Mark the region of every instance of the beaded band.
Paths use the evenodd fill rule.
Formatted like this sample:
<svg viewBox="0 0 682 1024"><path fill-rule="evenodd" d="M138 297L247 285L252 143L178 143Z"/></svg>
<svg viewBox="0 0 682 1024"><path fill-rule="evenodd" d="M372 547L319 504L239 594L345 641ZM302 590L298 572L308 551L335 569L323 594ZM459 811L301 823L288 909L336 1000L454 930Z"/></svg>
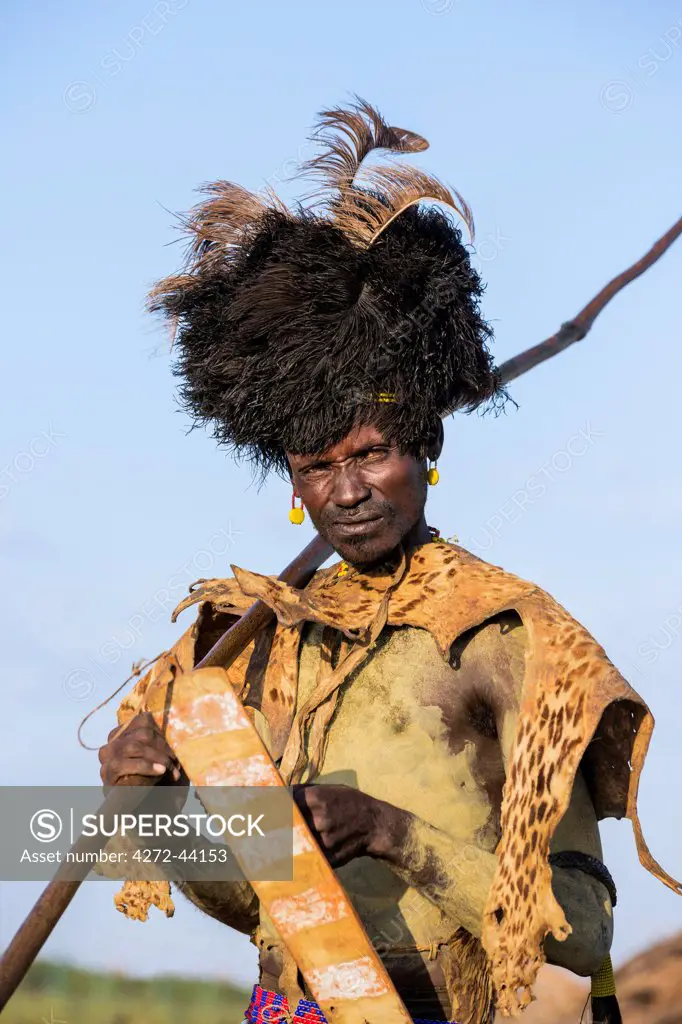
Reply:
<svg viewBox="0 0 682 1024"><path fill-rule="evenodd" d="M616 991L614 973L610 955L607 955L596 974L591 977L591 990L590 994L592 998L605 998L615 996Z"/></svg>
<svg viewBox="0 0 682 1024"><path fill-rule="evenodd" d="M613 878L604 864L597 858L579 851L563 851L550 854L549 859L550 865L562 868L574 868L592 876L602 883L607 890L612 904L615 908L617 901L617 891Z"/></svg>
<svg viewBox="0 0 682 1024"><path fill-rule="evenodd" d="M286 997L264 989L259 985L254 986L250 1003L245 1015L244 1024L285 1024L289 1022L293 1024L328 1024L327 1019L322 1012L318 1004L309 1000L301 999L292 1016ZM435 1022L420 1018L413 1018L413 1024L435 1024Z"/></svg>

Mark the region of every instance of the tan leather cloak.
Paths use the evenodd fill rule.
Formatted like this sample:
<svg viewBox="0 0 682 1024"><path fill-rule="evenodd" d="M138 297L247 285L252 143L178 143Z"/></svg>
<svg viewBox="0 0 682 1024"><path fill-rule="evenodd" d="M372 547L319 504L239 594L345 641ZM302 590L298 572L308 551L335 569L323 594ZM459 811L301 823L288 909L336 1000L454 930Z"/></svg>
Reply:
<svg viewBox="0 0 682 1024"><path fill-rule="evenodd" d="M339 576L338 565L318 573L303 593L275 580L234 567L234 579L203 581L175 611L173 618L192 604L201 603L200 616L169 653L159 660L118 709L121 724L143 708L146 690L162 680L170 658L183 671L194 666L194 646L203 624L216 612L241 615L257 597L276 610L278 624L269 650L269 638L252 645L230 670L230 681L244 696L255 693L269 732L270 749L286 782L300 780L305 744L317 743L323 757L324 738L340 683L368 656L384 624L428 629L447 660L452 643L464 633L503 611L515 610L525 625L529 638L523 687L514 739L504 752L506 769L497 870L485 911L481 940L489 959L498 1012L514 1015L531 1000L531 989L544 958L542 947L547 932L564 939L571 929L552 892L548 859L550 840L569 803L575 775L581 762L598 817L630 817L641 864L678 894L682 887L654 861L643 839L636 806L639 778L653 727L651 712L589 633L542 589L479 559L457 545L428 543L405 554L395 573L354 571ZM316 621L340 630L348 642L346 655L294 718L299 643L305 621Z"/></svg>

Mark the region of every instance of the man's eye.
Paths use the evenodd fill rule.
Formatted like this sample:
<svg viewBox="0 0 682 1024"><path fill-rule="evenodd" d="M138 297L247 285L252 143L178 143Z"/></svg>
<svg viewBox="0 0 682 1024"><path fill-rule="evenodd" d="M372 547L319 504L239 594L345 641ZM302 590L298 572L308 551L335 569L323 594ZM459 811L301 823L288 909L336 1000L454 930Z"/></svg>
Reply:
<svg viewBox="0 0 682 1024"><path fill-rule="evenodd" d="M358 459L363 462L371 462L373 463L381 461L387 457L390 452L386 449L382 448L374 448L376 449L371 449L364 453Z"/></svg>

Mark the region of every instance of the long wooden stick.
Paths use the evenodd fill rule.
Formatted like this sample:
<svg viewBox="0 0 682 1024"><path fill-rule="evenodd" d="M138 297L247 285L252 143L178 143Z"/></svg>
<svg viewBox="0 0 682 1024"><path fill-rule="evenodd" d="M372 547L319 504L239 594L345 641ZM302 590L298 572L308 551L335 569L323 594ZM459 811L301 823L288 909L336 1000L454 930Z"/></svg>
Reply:
<svg viewBox="0 0 682 1024"><path fill-rule="evenodd" d="M73 880L74 865L63 862L55 876L47 886L17 932L0 961L0 1011L4 1008L72 900L90 869L85 863L81 878ZM217 642L195 668L214 666L229 667L262 627L274 617L273 610L258 600ZM317 535L278 577L298 589L306 586L315 572L332 553L332 547ZM126 811L131 811L146 798L145 788L159 781L146 777L126 777L125 783L112 789L97 813L107 817L115 813L124 802ZM75 854L100 852L109 840L98 835L94 837L79 837L70 850ZM139 800L133 800L130 794L125 792L130 786L140 786Z"/></svg>
<svg viewBox="0 0 682 1024"><path fill-rule="evenodd" d="M549 338L501 364L499 370L504 382L508 382L523 374L552 357L586 336L597 317L611 300L624 288L642 274L659 259L682 233L682 216L652 247L643 257L608 283L573 319L564 323L557 332Z"/></svg>

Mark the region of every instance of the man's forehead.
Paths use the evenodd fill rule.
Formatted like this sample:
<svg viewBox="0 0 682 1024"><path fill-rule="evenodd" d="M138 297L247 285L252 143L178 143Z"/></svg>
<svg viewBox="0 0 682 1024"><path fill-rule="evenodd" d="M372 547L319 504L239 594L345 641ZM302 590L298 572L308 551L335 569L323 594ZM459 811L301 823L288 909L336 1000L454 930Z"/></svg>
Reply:
<svg viewBox="0 0 682 1024"><path fill-rule="evenodd" d="M374 444L380 445L388 443L385 435L380 428L372 424L357 425L339 442L323 451L315 453L301 454L287 453L290 464L294 469L311 461L317 459L325 461L332 461L347 458L355 452Z"/></svg>

